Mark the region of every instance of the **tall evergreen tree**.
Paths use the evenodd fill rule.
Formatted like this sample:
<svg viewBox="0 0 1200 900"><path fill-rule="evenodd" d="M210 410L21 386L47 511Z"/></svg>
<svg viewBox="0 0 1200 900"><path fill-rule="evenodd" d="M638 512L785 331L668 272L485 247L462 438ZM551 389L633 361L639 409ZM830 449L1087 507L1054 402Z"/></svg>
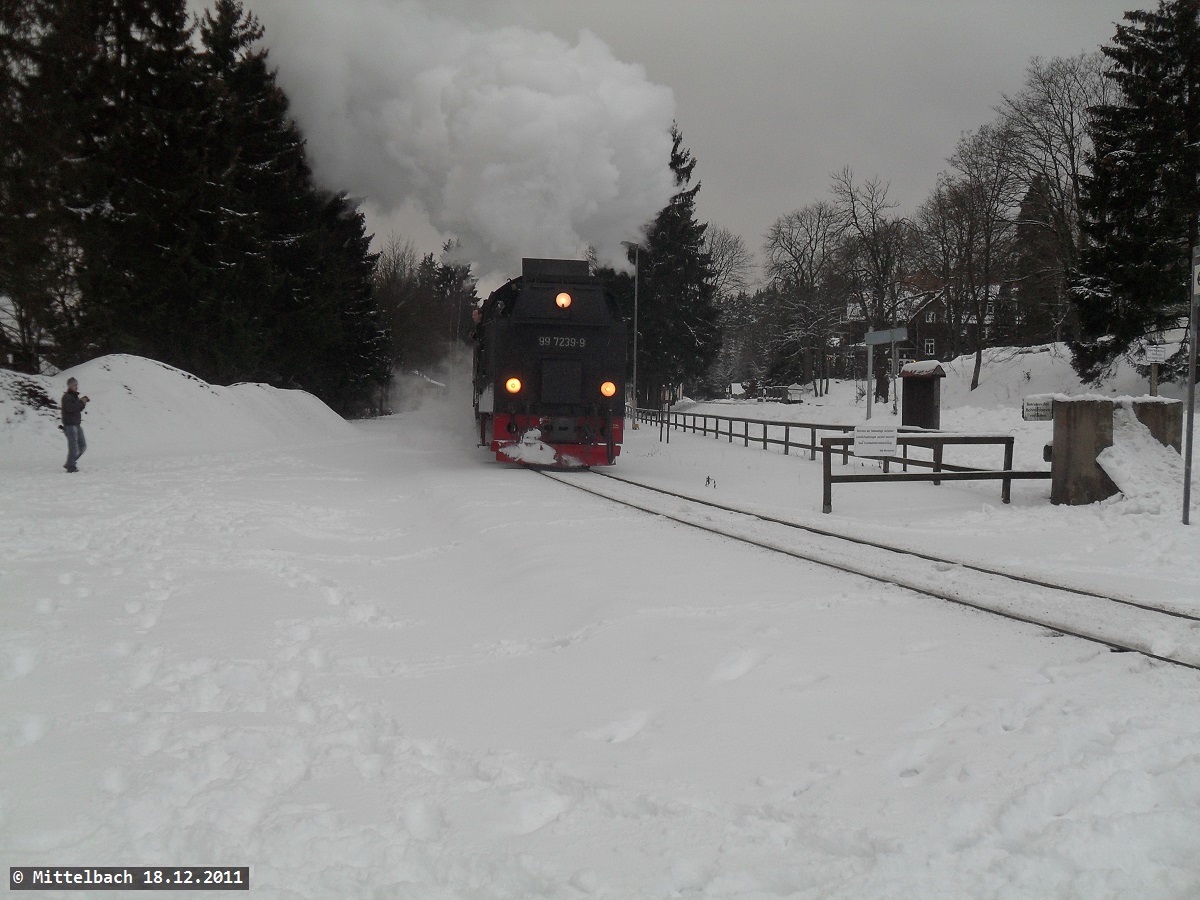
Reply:
<svg viewBox="0 0 1200 900"><path fill-rule="evenodd" d="M696 161L683 145L679 128L673 125L670 164L679 190L649 227L641 256L639 292L639 338L638 383L640 405L658 403L661 391L669 391L681 383L697 386L720 350L719 313L714 298L713 275L710 257L705 248L706 225L696 219L695 200L701 184L689 187Z"/></svg>
<svg viewBox="0 0 1200 900"><path fill-rule="evenodd" d="M377 390L386 384L391 375L391 342L373 293L373 279L376 256L370 252L363 214L342 194L312 194L311 217L292 249L303 265L290 271L290 290L280 297L285 305L272 311L267 327L267 353L276 368L275 382L311 391L343 415L360 415L370 410Z"/></svg>
<svg viewBox="0 0 1200 900"><path fill-rule="evenodd" d="M1090 131L1093 143L1090 177L1084 179L1082 201L1085 242L1072 294L1079 316L1080 338L1072 344L1073 364L1083 378L1095 381L1116 358L1143 336L1175 325L1186 296L1191 248L1197 241L1196 218L1200 203L1200 0L1161 0L1156 11L1128 11L1111 44L1101 49L1112 62L1111 75L1120 90L1118 102L1096 108Z"/></svg>
<svg viewBox="0 0 1200 900"><path fill-rule="evenodd" d="M75 195L68 200L79 217L76 230L82 253L79 278L84 300L85 325L97 351L131 352L197 370L205 334L205 306L196 298L196 285L205 281L196 250L201 239L195 214L204 186L198 157L204 147L200 113L203 106L185 0L94 0L84 5L94 53L77 59L86 120L83 124ZM66 32L74 26L60 19L56 26Z"/></svg>
<svg viewBox="0 0 1200 900"><path fill-rule="evenodd" d="M0 296L7 301L0 309L0 364L9 364L22 371L37 372L39 321L43 313L38 288L38 267L29 256L41 247L36 220L38 203L36 184L36 134L29 132L24 100L35 66L35 42L36 18L31 0L0 3L0 120L6 124L0 131Z"/></svg>
<svg viewBox="0 0 1200 900"><path fill-rule="evenodd" d="M66 331L79 312L74 277L75 249L68 226L71 217L65 204L63 176L70 170L62 162L75 156L76 124L75 81L64 72L63 60L77 56L81 43L78 32L57 34L50 24L65 12L80 12L79 0L9 0L0 4L0 120L6 124L0 131L0 294L8 299L8 314L0 325L0 345L14 367L27 372L40 372L44 357L60 365L73 343ZM77 27L81 15L70 20Z"/></svg>

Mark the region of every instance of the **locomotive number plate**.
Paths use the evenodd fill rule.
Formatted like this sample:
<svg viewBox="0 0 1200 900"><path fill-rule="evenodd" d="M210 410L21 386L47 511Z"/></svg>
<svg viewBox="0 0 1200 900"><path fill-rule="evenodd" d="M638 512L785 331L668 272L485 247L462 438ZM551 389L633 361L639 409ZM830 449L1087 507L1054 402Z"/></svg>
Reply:
<svg viewBox="0 0 1200 900"><path fill-rule="evenodd" d="M582 349L586 347L586 338L582 337L566 336L540 336L538 339L539 347L553 349Z"/></svg>

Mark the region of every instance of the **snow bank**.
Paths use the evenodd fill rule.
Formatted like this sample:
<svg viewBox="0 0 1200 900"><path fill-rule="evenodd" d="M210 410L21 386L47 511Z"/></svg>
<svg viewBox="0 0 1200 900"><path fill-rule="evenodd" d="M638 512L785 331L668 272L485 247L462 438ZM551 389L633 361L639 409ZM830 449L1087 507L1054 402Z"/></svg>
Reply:
<svg viewBox="0 0 1200 900"><path fill-rule="evenodd" d="M948 374L941 387L943 409L964 406L989 408L1003 406L1020 408L1022 397L1036 394L1097 395L1109 399L1121 396L1139 396L1149 393L1148 380L1124 360L1119 361L1110 375L1097 385L1082 384L1071 365L1070 351L1065 344L1058 343L1024 348L995 348L984 351L979 384L973 392L970 387L975 363L974 353L941 364ZM1183 386L1164 382L1159 389L1165 397L1178 398L1183 395Z"/></svg>
<svg viewBox="0 0 1200 900"><path fill-rule="evenodd" d="M1113 420L1113 445L1097 454L1097 462L1120 490L1124 500L1122 511L1156 513L1167 511L1175 515L1181 507L1184 470L1182 457L1174 449L1159 442L1145 425L1136 418L1130 402L1115 405Z"/></svg>
<svg viewBox="0 0 1200 900"><path fill-rule="evenodd" d="M59 430L58 402L71 376L79 380L80 392L91 399L82 422L88 442L87 460L238 451L354 436L353 428L318 399L303 391L277 389L263 384L211 385L192 375L159 362L128 355L107 355L53 376L30 376L0 369L0 466L42 465L42 461L65 454L65 443Z"/></svg>

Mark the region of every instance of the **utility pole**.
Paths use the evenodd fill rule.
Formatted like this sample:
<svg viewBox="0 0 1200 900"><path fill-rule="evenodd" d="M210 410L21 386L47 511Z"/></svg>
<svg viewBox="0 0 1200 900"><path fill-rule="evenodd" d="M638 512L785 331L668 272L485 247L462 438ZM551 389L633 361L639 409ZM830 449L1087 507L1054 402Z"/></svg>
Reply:
<svg viewBox="0 0 1200 900"><path fill-rule="evenodd" d="M1186 455L1184 461L1183 505L1182 518L1183 525L1189 524L1190 514L1190 501L1194 436L1195 398L1195 389L1197 370L1197 355L1198 315L1200 304L1200 247L1193 247L1189 303L1188 372L1186 424L1187 438Z"/></svg>
<svg viewBox="0 0 1200 900"><path fill-rule="evenodd" d="M637 408L637 372L638 350L638 296L640 268L640 245L630 241L621 241L622 245L628 249L633 249L635 253L634 296L633 350L632 379L633 407L634 405L632 429L638 429Z"/></svg>

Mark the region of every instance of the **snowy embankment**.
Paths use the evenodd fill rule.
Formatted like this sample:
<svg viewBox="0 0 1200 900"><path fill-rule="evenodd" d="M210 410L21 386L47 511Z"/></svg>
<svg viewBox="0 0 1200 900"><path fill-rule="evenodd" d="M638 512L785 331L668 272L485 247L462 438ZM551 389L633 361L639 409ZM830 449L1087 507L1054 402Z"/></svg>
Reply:
<svg viewBox="0 0 1200 900"><path fill-rule="evenodd" d="M59 426L58 402L71 375L78 379L81 393L91 399L82 423L90 447L81 467L127 458L169 455L202 455L284 446L296 441L344 439L353 434L351 427L311 394L249 383L223 387L211 385L183 371L158 362L126 355L110 355L93 360L56 376L27 376L0 369L0 466L22 468L37 466L67 452Z"/></svg>
<svg viewBox="0 0 1200 900"><path fill-rule="evenodd" d="M53 417L6 405L0 447L0 866L248 864L254 895L275 898L1053 897L1180 898L1200 895L1200 718L1194 714L1200 675L713 538L575 492L478 450L466 392L457 389L393 418L347 425L304 395L251 388L214 389L152 362L102 359L44 383L55 400L70 373L92 399L83 472L65 476ZM820 463L679 434L660 444L656 428L630 429L618 469L626 475L945 555L1041 571L1193 610L1200 604L1200 529L1122 499L1074 509L1049 506L1046 484L1023 484L1006 507L991 484L848 486L834 495L834 515L820 515ZM986 431L1013 421L1009 406L968 413ZM753 416L764 405L719 406Z"/></svg>

